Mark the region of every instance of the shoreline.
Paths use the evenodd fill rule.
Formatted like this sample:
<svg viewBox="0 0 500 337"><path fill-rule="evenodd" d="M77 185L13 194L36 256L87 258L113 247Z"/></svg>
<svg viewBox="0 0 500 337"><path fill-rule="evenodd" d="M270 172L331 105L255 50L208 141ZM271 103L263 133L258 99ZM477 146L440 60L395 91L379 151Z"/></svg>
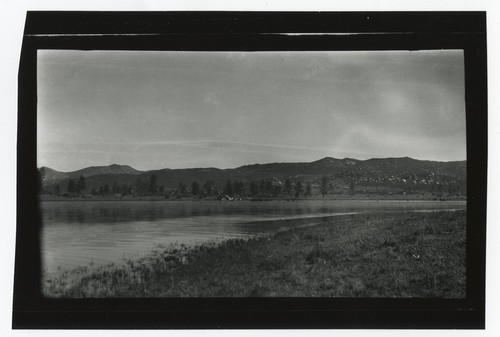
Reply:
<svg viewBox="0 0 500 337"><path fill-rule="evenodd" d="M163 197L129 197L121 198L107 197L97 198L75 197L65 197L45 196L43 195L39 197L39 201L44 202L48 201L55 202L61 201L64 202L74 202L78 201L83 202L96 202L111 201L118 202L151 201L174 202L212 202L231 203L244 201L259 202L288 201L288 202L303 201L372 201L376 202L391 201L399 201L403 202L418 201L440 202L453 201L467 201L467 197L441 198L422 198L418 197L408 198L407 196L399 198L396 198L392 196L366 197L360 197L352 196L328 198L259 198L261 199L244 198L230 201L228 200L190 198L172 199L167 199Z"/></svg>
<svg viewBox="0 0 500 337"><path fill-rule="evenodd" d="M362 214L332 222L294 228L273 234L243 239L230 239L188 247L184 244L177 247L156 247L149 254L136 258L124 260L123 264L110 264L90 270L86 267L55 275L46 275L43 283L44 293L49 297L77 298L88 297L202 297L289 296L363 297L443 297L460 298L465 296L465 210L450 212L439 212L390 216Z"/></svg>

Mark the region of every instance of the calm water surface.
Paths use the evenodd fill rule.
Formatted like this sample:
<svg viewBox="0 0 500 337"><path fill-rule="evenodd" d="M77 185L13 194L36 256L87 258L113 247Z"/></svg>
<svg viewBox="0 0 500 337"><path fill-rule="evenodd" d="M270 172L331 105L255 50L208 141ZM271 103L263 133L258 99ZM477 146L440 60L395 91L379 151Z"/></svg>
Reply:
<svg viewBox="0 0 500 337"><path fill-rule="evenodd" d="M42 255L42 268L49 272L73 268L91 263L98 264L110 262L119 262L123 257L146 253L159 244L167 245L176 243L195 244L217 239L243 237L251 235L268 234L298 226L328 221L335 223L335 218L341 215L363 213L383 213L466 209L466 201L433 202L429 201L349 201L327 200L302 200L300 201L265 201L261 202L245 201L226 202L216 201L69 201L42 202L42 229L41 233Z"/></svg>

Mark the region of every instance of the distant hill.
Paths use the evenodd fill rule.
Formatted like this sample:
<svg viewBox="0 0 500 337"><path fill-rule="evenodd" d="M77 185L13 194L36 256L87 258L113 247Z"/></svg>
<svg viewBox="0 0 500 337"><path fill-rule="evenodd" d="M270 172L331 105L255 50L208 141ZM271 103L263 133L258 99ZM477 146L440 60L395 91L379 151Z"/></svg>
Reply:
<svg viewBox="0 0 500 337"><path fill-rule="evenodd" d="M69 177L78 178L81 174L85 177L89 177L99 175L110 175L133 174L138 174L143 173L135 169L130 166L126 165L121 165L113 164L108 166L93 166L69 173L68 172Z"/></svg>
<svg viewBox="0 0 500 337"><path fill-rule="evenodd" d="M39 169L40 172L43 178L43 184L47 184L55 182L68 178L68 174L63 172L60 172L50 168L44 166Z"/></svg>
<svg viewBox="0 0 500 337"><path fill-rule="evenodd" d="M49 183L55 182L66 179L78 179L82 175L86 178L98 175L107 175L136 174L140 174L141 172L127 165L121 165L113 164L108 166L95 166L89 167L75 171L69 172L60 172L50 168L46 167L42 167L40 170L44 178L44 183Z"/></svg>
<svg viewBox="0 0 500 337"><path fill-rule="evenodd" d="M364 191L383 190L388 188L404 190L431 190L437 185L452 185L464 193L466 186L466 161L439 162L418 160L407 157L399 158L376 158L365 160L360 160L348 158L340 159L327 157L313 162L254 164L231 169L204 168L170 169L140 171L126 165L117 165L90 167L71 172L61 172L45 167L40 169L44 174L43 185L48 190L53 189L55 185L60 185L60 189L64 190L70 179L78 179L82 174L86 180L86 190L98 189L106 184L110 186L114 184L139 186L149 183L152 175L156 177L156 184L167 189L176 189L180 183L190 187L193 181L197 181L201 185L207 181L213 181L214 185L222 189L227 180L238 181L248 184L253 181L273 180L273 184L282 184L288 179L293 183L297 182L310 183L318 187L323 176L327 177L330 189L344 192L355 184L357 189Z"/></svg>

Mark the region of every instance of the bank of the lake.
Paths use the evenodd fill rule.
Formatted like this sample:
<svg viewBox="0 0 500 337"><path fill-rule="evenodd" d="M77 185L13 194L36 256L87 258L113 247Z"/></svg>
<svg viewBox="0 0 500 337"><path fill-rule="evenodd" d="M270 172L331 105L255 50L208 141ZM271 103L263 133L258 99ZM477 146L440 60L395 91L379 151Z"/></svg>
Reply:
<svg viewBox="0 0 500 337"><path fill-rule="evenodd" d="M236 198L233 200L221 200L216 197L209 197L203 198L195 197L173 198L166 198L160 195L142 196L88 196L72 196L40 195L40 201L111 201L218 201L216 200L225 201L289 201L312 200L336 200L340 201L345 200L362 200L375 201L379 200L396 201L467 201L466 196L437 196L430 193L422 193L420 194L365 194L367 195L357 194L353 195L347 194L335 194L327 195L324 197L320 196L304 197L306 196L296 197L279 197L257 198Z"/></svg>
<svg viewBox="0 0 500 337"><path fill-rule="evenodd" d="M190 248L185 247L169 248L159 247L146 256L127 260L120 264L110 264L98 267L87 267L44 276L42 289L48 297L198 297L290 296L352 297L436 297L457 298L465 296L465 252L466 248L465 211L439 211L429 213L417 212L394 215L361 215L346 217L333 222L292 229L269 236L228 240L218 244L210 243Z"/></svg>

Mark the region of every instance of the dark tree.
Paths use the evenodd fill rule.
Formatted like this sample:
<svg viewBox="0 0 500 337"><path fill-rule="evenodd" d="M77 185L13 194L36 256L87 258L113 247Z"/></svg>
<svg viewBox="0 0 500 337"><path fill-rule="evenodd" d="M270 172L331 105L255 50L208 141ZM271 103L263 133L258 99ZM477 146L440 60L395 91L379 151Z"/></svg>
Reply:
<svg viewBox="0 0 500 337"><path fill-rule="evenodd" d="M132 193L130 192L129 191L129 185L125 184L124 183L121 187L121 192L122 196L124 196Z"/></svg>
<svg viewBox="0 0 500 337"><path fill-rule="evenodd" d="M450 196L453 195L457 195L458 193L458 185L454 183L450 183L448 186L448 193Z"/></svg>
<svg viewBox="0 0 500 337"><path fill-rule="evenodd" d="M75 191L78 193L80 193L84 191L86 187L86 183L85 179L83 175L81 175L78 180L75 186Z"/></svg>
<svg viewBox="0 0 500 337"><path fill-rule="evenodd" d="M250 186L250 193L254 196L258 195L259 193L259 188L258 184L254 181L251 181Z"/></svg>
<svg viewBox="0 0 500 337"><path fill-rule="evenodd" d="M327 176L323 176L321 180L320 192L324 198L328 191L328 180Z"/></svg>
<svg viewBox="0 0 500 337"><path fill-rule="evenodd" d="M356 183L354 179L351 179L349 183L349 186L350 194L353 195L355 194L355 189Z"/></svg>
<svg viewBox="0 0 500 337"><path fill-rule="evenodd" d="M306 189L306 194L305 192L306 197L308 197L312 195L312 187L310 181L308 184L307 182Z"/></svg>
<svg viewBox="0 0 500 337"><path fill-rule="evenodd" d="M193 182L191 186L191 191L194 196L198 196L200 193L200 188L198 182L194 181Z"/></svg>
<svg viewBox="0 0 500 337"><path fill-rule="evenodd" d="M138 178L137 178L135 183L134 186L134 190L137 194L139 192L141 184L142 184L142 181Z"/></svg>
<svg viewBox="0 0 500 337"><path fill-rule="evenodd" d="M233 187L232 183L230 179L228 179L224 188L224 194L231 196L234 194L233 191Z"/></svg>
<svg viewBox="0 0 500 337"><path fill-rule="evenodd" d="M109 185L107 184L105 184L103 188L103 193L101 194L105 195L109 195L110 191Z"/></svg>
<svg viewBox="0 0 500 337"><path fill-rule="evenodd" d="M75 181L72 179L70 179L68 183L67 190L70 193L74 193L75 191Z"/></svg>
<svg viewBox="0 0 500 337"><path fill-rule="evenodd" d="M135 184L135 193L142 195L149 193L149 183L141 181L138 177Z"/></svg>
<svg viewBox="0 0 500 337"><path fill-rule="evenodd" d="M261 180L259 186L260 192L262 193L266 193L266 182L265 180Z"/></svg>
<svg viewBox="0 0 500 337"><path fill-rule="evenodd" d="M282 187L280 185L276 185L274 186L274 190L273 192L274 196L279 196L281 193Z"/></svg>
<svg viewBox="0 0 500 337"><path fill-rule="evenodd" d="M155 174L151 174L150 177L149 188L149 192L156 194L157 190L157 185L156 187L157 181L157 176Z"/></svg>
<svg viewBox="0 0 500 337"><path fill-rule="evenodd" d="M55 188L55 195L59 195L61 194L61 190L59 185L56 185Z"/></svg>
<svg viewBox="0 0 500 337"><path fill-rule="evenodd" d="M239 195L241 195L243 192L244 186L243 182L237 181L236 179L233 184L233 190L234 194Z"/></svg>
<svg viewBox="0 0 500 337"><path fill-rule="evenodd" d="M212 195L217 195L221 194L221 192L219 188L215 185L213 185L212 188Z"/></svg>
<svg viewBox="0 0 500 337"><path fill-rule="evenodd" d="M350 194L353 195L355 194L355 188L359 178L360 178L360 174L358 172L352 171L349 174L349 186ZM412 177L414 177L413 175Z"/></svg>
<svg viewBox="0 0 500 337"><path fill-rule="evenodd" d="M266 188L265 186L266 192L271 193L273 192L273 185L271 180L267 180L266 183Z"/></svg>
<svg viewBox="0 0 500 337"><path fill-rule="evenodd" d="M297 198L299 197L302 192L303 194L303 187L301 182L300 181L296 183L295 190L295 197Z"/></svg>
<svg viewBox="0 0 500 337"><path fill-rule="evenodd" d="M120 193L120 188L116 182L113 182L112 189L112 194L116 194Z"/></svg>
<svg viewBox="0 0 500 337"><path fill-rule="evenodd" d="M178 187L178 191L181 196L182 196L186 193L187 189L186 185L181 182L179 182Z"/></svg>
<svg viewBox="0 0 500 337"><path fill-rule="evenodd" d="M290 192L291 194L292 186L290 179L286 179L284 186L285 193L289 194Z"/></svg>
<svg viewBox="0 0 500 337"><path fill-rule="evenodd" d="M439 183L438 182L437 191L438 195L441 196L442 196L443 190L443 185Z"/></svg>
<svg viewBox="0 0 500 337"><path fill-rule="evenodd" d="M213 193L213 181L211 181L207 180L203 186L203 189L206 195L211 196Z"/></svg>

